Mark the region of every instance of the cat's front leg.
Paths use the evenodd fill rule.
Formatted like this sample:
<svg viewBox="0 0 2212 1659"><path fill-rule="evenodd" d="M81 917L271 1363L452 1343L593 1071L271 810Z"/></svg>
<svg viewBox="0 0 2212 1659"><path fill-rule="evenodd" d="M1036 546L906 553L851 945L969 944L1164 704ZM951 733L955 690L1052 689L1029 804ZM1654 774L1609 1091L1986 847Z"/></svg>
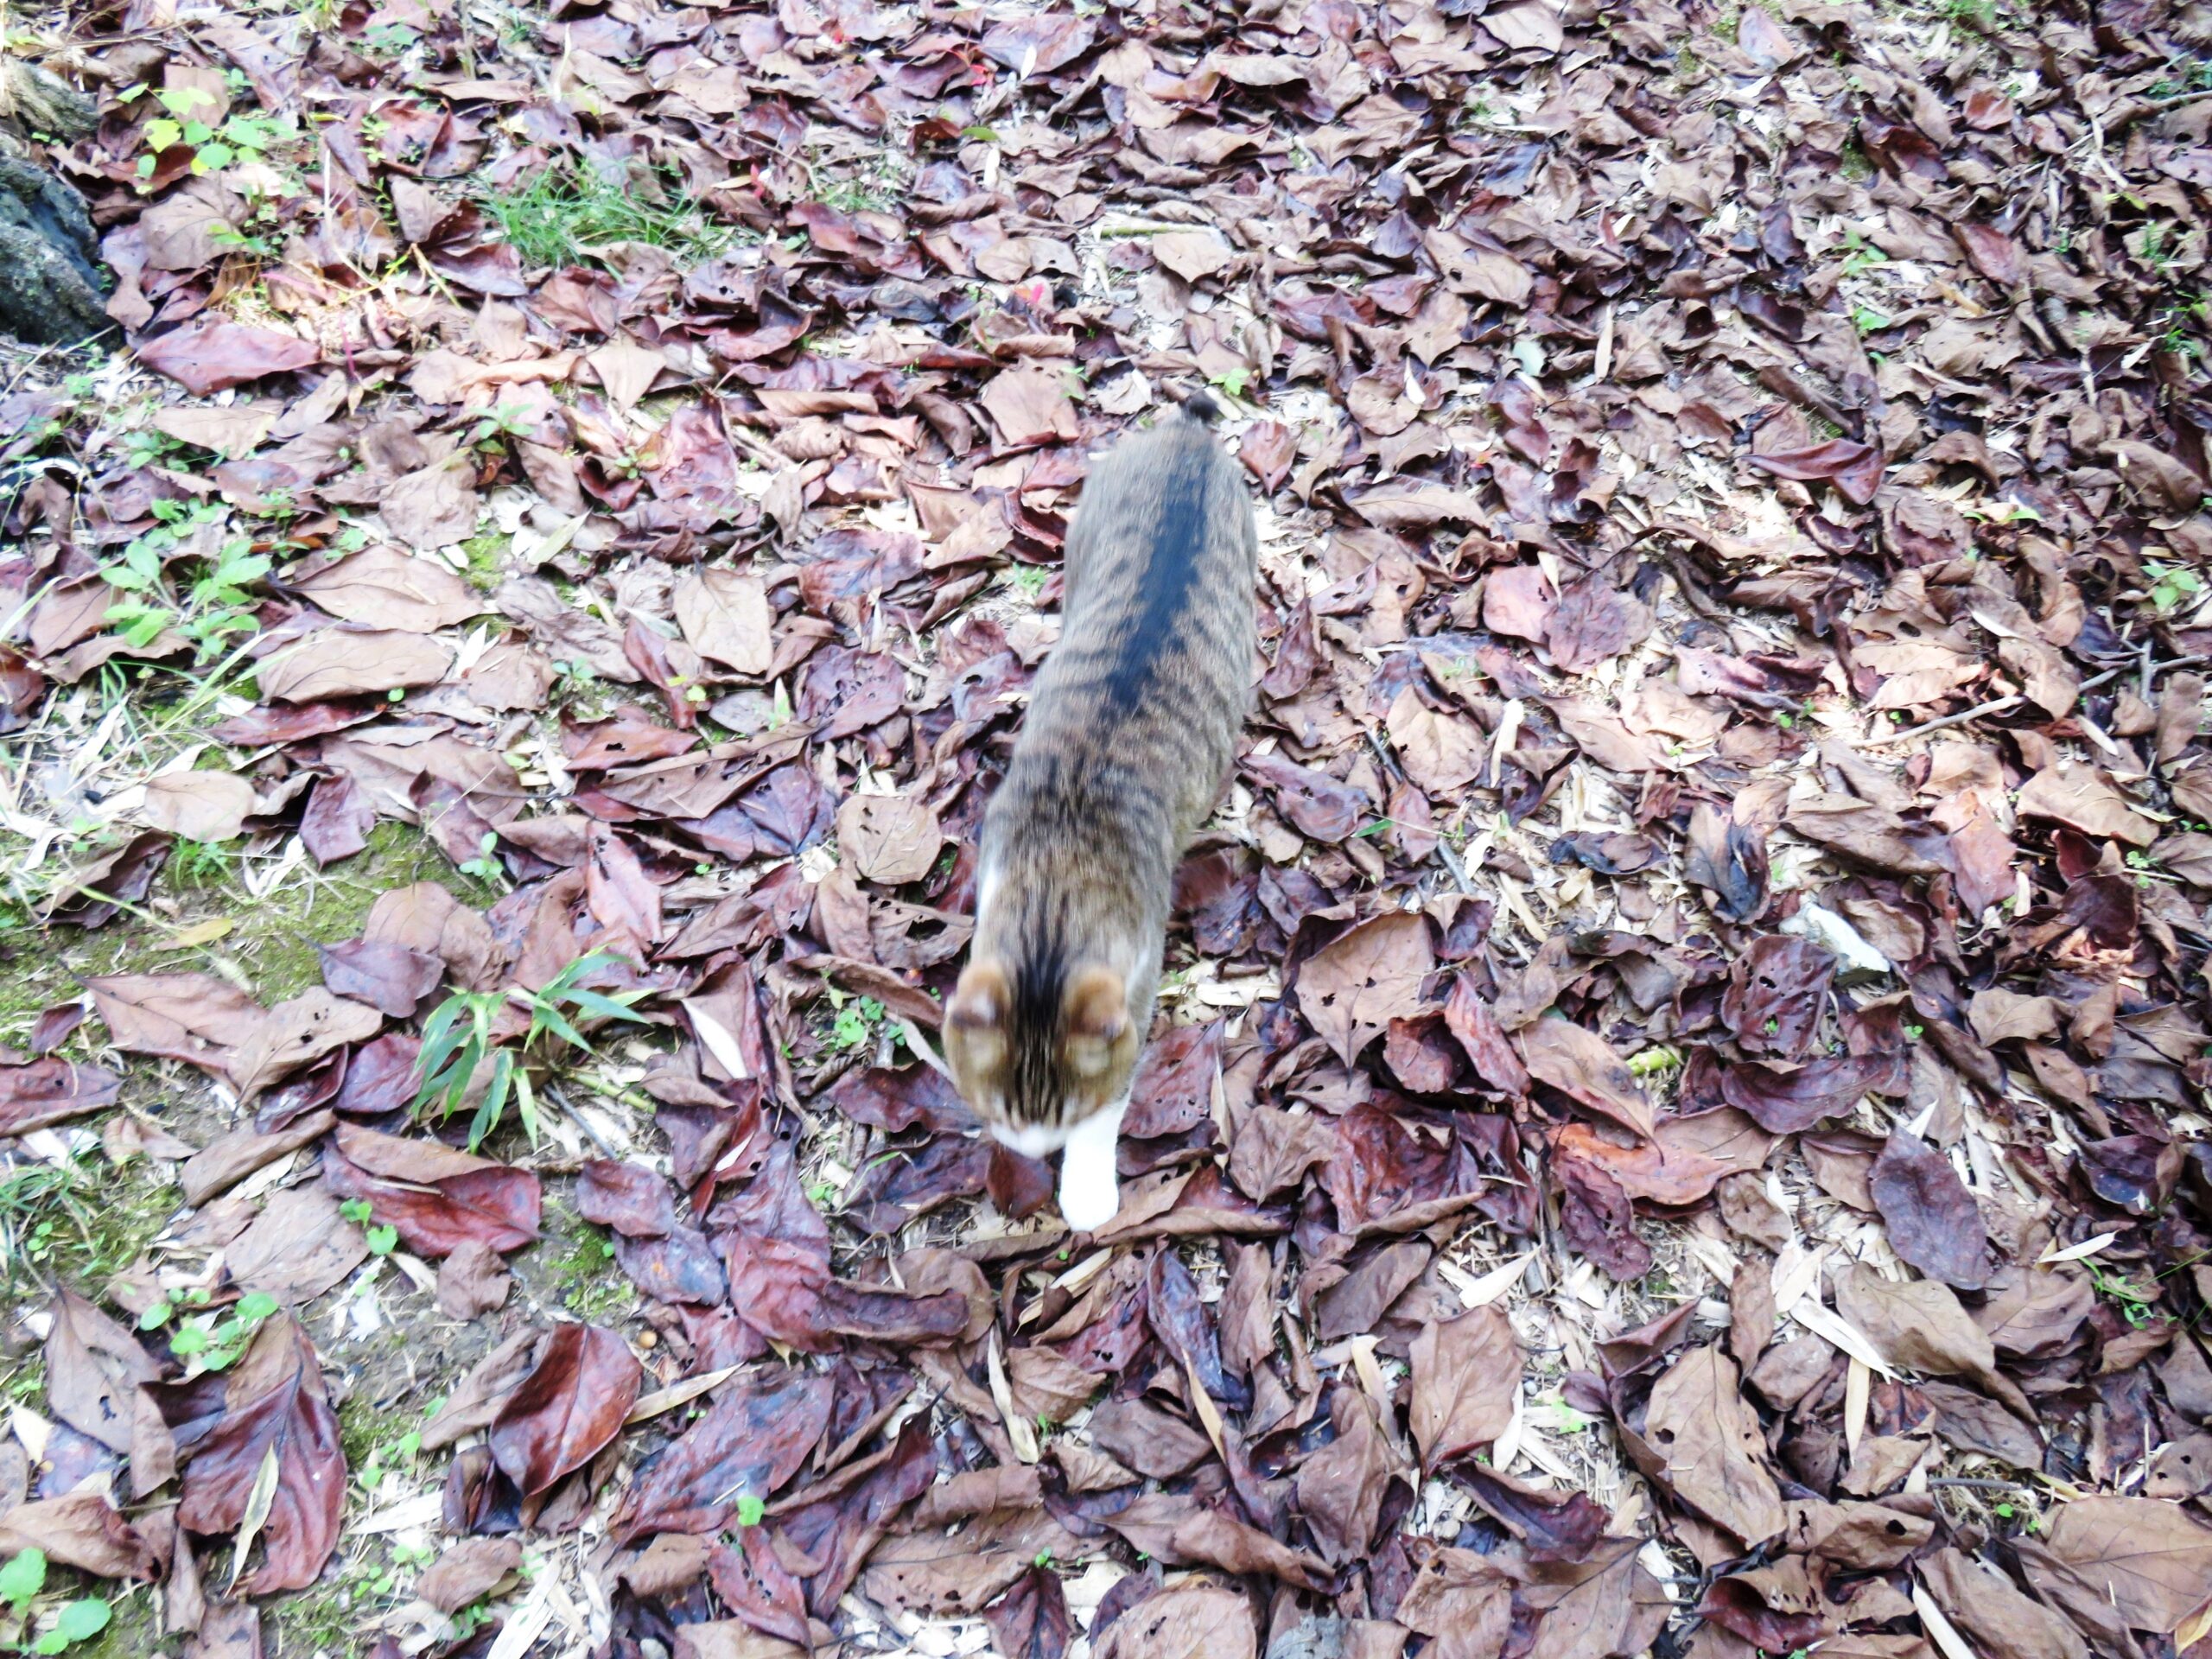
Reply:
<svg viewBox="0 0 2212 1659"><path fill-rule="evenodd" d="M1076 1232L1093 1232L1106 1225L1118 1211L1119 1198L1116 1162L1119 1134L1128 1103L1126 1096L1116 1103L1074 1125L1069 1132L1063 1157L1059 1189L1059 1204L1066 1224Z"/></svg>

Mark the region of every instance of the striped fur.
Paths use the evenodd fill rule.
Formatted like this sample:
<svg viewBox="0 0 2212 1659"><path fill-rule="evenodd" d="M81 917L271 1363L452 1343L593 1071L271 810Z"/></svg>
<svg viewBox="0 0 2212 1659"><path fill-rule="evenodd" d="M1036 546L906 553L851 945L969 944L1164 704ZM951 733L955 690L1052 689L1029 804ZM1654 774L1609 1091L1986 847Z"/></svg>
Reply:
<svg viewBox="0 0 2212 1659"><path fill-rule="evenodd" d="M1063 637L1039 677L1009 770L984 819L977 925L969 962L947 1012L945 1053L964 1096L1001 1141L1033 1154L1105 1139L1110 1190L1110 1141L1153 1012L1175 868L1190 838L1212 809L1231 765L1249 698L1254 654L1257 538L1241 470L1204 426L1211 408L1196 398L1145 432L1127 437L1092 468L1067 542ZM1063 1175L1063 1209L1077 1173L1073 1149Z"/></svg>

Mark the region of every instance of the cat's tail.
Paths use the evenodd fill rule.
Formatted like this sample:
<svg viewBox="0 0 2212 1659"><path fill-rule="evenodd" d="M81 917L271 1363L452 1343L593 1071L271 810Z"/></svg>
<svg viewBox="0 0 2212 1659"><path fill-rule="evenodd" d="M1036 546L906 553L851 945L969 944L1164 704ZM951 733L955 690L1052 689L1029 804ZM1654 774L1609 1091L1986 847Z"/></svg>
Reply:
<svg viewBox="0 0 2212 1659"><path fill-rule="evenodd" d="M1211 428L1220 420L1222 414L1221 407L1210 394L1201 389L1187 393L1176 410L1179 416L1202 426Z"/></svg>

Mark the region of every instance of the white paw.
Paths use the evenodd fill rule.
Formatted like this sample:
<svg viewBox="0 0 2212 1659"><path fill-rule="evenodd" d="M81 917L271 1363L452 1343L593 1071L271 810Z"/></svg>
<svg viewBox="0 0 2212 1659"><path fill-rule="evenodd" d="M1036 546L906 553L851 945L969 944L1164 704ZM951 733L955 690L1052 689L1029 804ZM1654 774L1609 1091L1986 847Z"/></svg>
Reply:
<svg viewBox="0 0 2212 1659"><path fill-rule="evenodd" d="M1071 1147L1064 1160L1059 1189L1059 1205L1069 1228L1078 1232L1094 1232L1109 1223L1119 1210L1118 1183L1110 1152L1103 1160L1082 1155L1077 1148Z"/></svg>

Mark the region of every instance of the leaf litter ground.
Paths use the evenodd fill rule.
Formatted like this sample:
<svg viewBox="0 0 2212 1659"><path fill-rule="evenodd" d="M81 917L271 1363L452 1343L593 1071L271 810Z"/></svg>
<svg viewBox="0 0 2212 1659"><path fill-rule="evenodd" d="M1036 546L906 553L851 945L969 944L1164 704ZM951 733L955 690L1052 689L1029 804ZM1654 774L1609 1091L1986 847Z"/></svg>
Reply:
<svg viewBox="0 0 2212 1659"><path fill-rule="evenodd" d="M2205 1142L2212 791L2205 200L2212 179L2212 30L2188 7L1428 4L1046 9L325 6L264 13L136 0L48 38L105 118L60 164L93 201L125 349L16 357L4 394L9 1038L0 1082L15 1412L0 1460L0 1600L39 1651L542 1655L1597 1655L2212 1653L2212 1155ZM1235 786L1182 872L1166 993L1122 1147L1123 1212L1095 1237L1060 1228L1046 1167L991 1147L934 1064L938 1001L966 944L979 817L1057 624L1062 538L1093 449L1203 384L1260 501L1264 662Z"/></svg>

